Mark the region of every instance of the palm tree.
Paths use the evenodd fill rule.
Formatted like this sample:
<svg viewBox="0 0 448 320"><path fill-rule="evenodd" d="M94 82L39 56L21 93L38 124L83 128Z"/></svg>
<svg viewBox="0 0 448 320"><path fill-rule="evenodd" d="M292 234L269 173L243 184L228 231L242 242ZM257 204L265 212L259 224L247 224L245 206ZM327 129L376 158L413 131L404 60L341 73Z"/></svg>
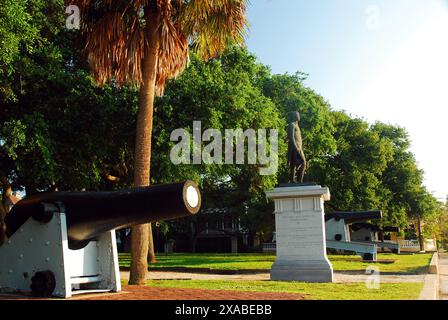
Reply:
<svg viewBox="0 0 448 320"><path fill-rule="evenodd" d="M135 186L147 186L150 182L151 141L154 97L162 94L166 80L178 76L184 69L188 61L190 47L194 48L205 60L216 56L229 45L243 43L247 26L246 15L246 0L70 0L70 4L79 6L81 14L81 30L85 44L85 51L93 75L98 84L103 85L112 80L119 85L133 85L139 87L139 95L135 145L134 180ZM132 228L131 250L132 254L130 284L140 284L145 281L147 269L147 255L151 229L149 225L141 225Z"/></svg>

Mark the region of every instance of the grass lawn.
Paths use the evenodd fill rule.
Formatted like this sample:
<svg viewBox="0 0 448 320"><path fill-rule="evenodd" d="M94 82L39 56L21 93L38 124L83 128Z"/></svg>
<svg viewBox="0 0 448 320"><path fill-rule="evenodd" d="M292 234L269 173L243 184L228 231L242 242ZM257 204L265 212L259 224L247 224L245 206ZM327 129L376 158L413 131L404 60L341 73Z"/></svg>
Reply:
<svg viewBox="0 0 448 320"><path fill-rule="evenodd" d="M260 269L270 269L275 259L275 255L263 254L171 254L169 255L157 255L157 263L148 265L152 268L178 267L195 268L208 268L214 270L237 270ZM130 266L130 254L119 254L120 266L126 267Z"/></svg>
<svg viewBox="0 0 448 320"><path fill-rule="evenodd" d="M168 255L158 255L156 263L149 266L155 269L171 267L192 268L205 268L215 270L243 270L270 269L275 259L275 255L269 254L172 254ZM364 271L369 266L379 266L380 272L389 273L396 273L419 274L426 273L429 265L432 254L396 255L398 254L378 254L378 259L396 260L394 263L386 264L381 263L377 264L372 264L361 262L360 256L350 255L328 255L335 271ZM130 267L130 254L120 253L119 258L120 267Z"/></svg>
<svg viewBox="0 0 448 320"><path fill-rule="evenodd" d="M334 270L339 271L365 271L368 266L377 266L382 273L392 273L415 274L424 274L428 272L428 268L432 257L432 253L420 254L405 254L401 255L397 254L386 254L380 253L377 258L380 260L395 260L395 262L386 264L384 263L368 263L362 262L359 256L352 255L348 256L334 255L330 255L329 258L332 263Z"/></svg>
<svg viewBox="0 0 448 320"><path fill-rule="evenodd" d="M367 288L365 283L326 283L322 284L314 283L263 281L205 280L151 280L146 285L170 288L185 288L213 290L249 291L262 292L276 292L297 293L305 295L306 299L313 300L413 300L417 299L423 287L423 283L381 283L378 290ZM194 268L204 268L216 270L258 270L270 269L275 259L275 255L269 254L170 254L170 255L157 255L158 262L149 267L156 269L161 269L171 267ZM372 264L361 262L360 256L350 255L329 255L335 271L365 271L368 266L377 265L382 273L390 273L413 274L426 273L432 254L397 255L393 254L379 254L377 259L396 260L392 264ZM120 267L130 267L130 254L119 254Z"/></svg>
<svg viewBox="0 0 448 320"><path fill-rule="evenodd" d="M322 284L314 283L311 284L298 282L253 281L206 280L152 280L147 283L148 286L152 286L168 288L179 288L196 289L219 290L245 291L266 292L298 293L304 295L307 300L416 300L418 297L423 287L423 283L383 283L378 290L372 289L368 289L364 283L326 283Z"/></svg>

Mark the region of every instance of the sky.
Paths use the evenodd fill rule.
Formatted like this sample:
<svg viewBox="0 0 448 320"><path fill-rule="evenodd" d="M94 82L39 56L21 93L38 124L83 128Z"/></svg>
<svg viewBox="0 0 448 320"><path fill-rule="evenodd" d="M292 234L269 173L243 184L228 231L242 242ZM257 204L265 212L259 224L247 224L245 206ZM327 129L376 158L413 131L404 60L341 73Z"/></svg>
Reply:
<svg viewBox="0 0 448 320"><path fill-rule="evenodd" d="M415 154L419 167L425 171L425 186L440 200L445 200L448 194L448 150L447 146L448 128L448 0L251 0L248 10L248 18L250 25L247 46L264 64L269 65L274 73L294 73L298 70L309 74L306 84L327 99L334 110L345 110L353 116L364 118L371 123L378 121L398 125L408 130L412 144L411 151Z"/></svg>

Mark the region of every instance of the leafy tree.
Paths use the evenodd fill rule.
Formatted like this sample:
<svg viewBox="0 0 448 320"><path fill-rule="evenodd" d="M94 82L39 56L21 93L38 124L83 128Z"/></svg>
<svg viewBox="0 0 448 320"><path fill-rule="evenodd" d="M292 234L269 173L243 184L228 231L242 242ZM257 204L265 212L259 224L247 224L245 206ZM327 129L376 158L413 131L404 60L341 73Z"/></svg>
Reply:
<svg viewBox="0 0 448 320"><path fill-rule="evenodd" d="M409 149L411 145L408 134L404 128L388 124L377 122L372 126L372 130L378 133L381 137L390 141L393 147L393 158L388 162L387 166L382 175L381 181L384 188L388 190L388 196L383 197L383 210L385 214L382 224L396 225L404 228L409 223L407 218L410 211L410 204L415 193L414 191L421 187L423 182L423 171L418 168L414 156Z"/></svg>
<svg viewBox="0 0 448 320"><path fill-rule="evenodd" d="M21 1L5 0L0 3L0 39L3 39L0 42L0 93L4 99L13 99L14 95L9 85L8 81L14 70L14 65L19 59L22 47L28 52L32 50L33 44L37 37L37 28L33 25L31 16L27 10L27 1Z"/></svg>
<svg viewBox="0 0 448 320"><path fill-rule="evenodd" d="M439 233L439 237L441 241L442 245L442 249L446 250L448 249L447 245L448 239L448 196L445 204L442 208L443 212L437 225L439 229L438 231Z"/></svg>
<svg viewBox="0 0 448 320"><path fill-rule="evenodd" d="M29 22L35 24L39 32L36 36L37 40L32 51L20 50L8 79L8 85L15 99L2 99L0 117L0 178L3 199L14 190L26 190L27 195L37 191L56 190L93 190L113 188L113 185L130 186L130 172L132 168L137 92L127 87L119 88L113 85L100 88L96 86L89 73L80 50L76 49L76 38L73 33L63 29L64 10L63 1L35 1L26 2L31 6L28 11L33 12L33 19ZM1 217L6 216L6 211L2 210Z"/></svg>
<svg viewBox="0 0 448 320"><path fill-rule="evenodd" d="M241 218L242 224L254 232L273 228L272 213L264 194L265 190L273 188L277 182L277 174L264 176L260 174L260 164L252 165L247 164L247 146L244 165L235 164L231 165L221 164L173 165L169 157L171 149L175 143L169 141L171 132L181 127L192 133L192 119L202 122L202 131L211 128L219 130L224 135L226 129L277 129L279 133L279 155L284 154L286 149L284 128L286 125L275 104L268 98L263 95L260 85L262 79L269 76L267 68L256 61L256 58L245 49L234 47L225 52L221 57L205 63L195 54L191 54L191 63L185 72L175 81L169 81L164 96L156 100L156 113L154 125L154 147L159 151L153 155L153 179L159 183L183 178L192 177L201 185L203 192L203 208L222 208ZM283 167L286 159L280 158L279 168ZM260 203L264 205L264 210L260 210ZM204 147L210 142L204 142ZM195 217L189 219L195 221Z"/></svg>
<svg viewBox="0 0 448 320"><path fill-rule="evenodd" d="M329 187L332 192L332 200L327 204L330 210L340 211L365 210L381 207L381 202L387 192L381 185L381 176L393 154L392 146L390 142L380 137L377 133L370 130L368 123L360 119L352 118L343 112L332 112L335 129L336 151L326 156L324 161L314 168L313 173L317 181Z"/></svg>
<svg viewBox="0 0 448 320"><path fill-rule="evenodd" d="M418 236L421 251L425 250L424 244L424 240L425 236L429 236L434 234L434 221L438 221L441 216L443 212L443 207L432 194L428 192L424 186L420 186L413 191L412 197L410 201L410 208L409 217L417 222ZM422 229L424 221L428 223L425 226L426 231Z"/></svg>
<svg viewBox="0 0 448 320"><path fill-rule="evenodd" d="M61 22L62 15L53 14L55 11L63 13L62 6L64 0L25 0L21 1L7 0L3 0L0 4L0 93L0 102L15 100L19 92L14 88L14 83L21 80L19 74L25 72L28 66L27 57L44 44L48 44L47 39L48 34L54 33L54 25Z"/></svg>
<svg viewBox="0 0 448 320"><path fill-rule="evenodd" d="M0 3L0 100L0 152L0 186L2 190L2 203L0 207L0 237L0 241L4 240L4 230L3 219L9 209L5 204L12 193L14 186L11 182L11 177L14 159L19 157L14 148L23 143L25 138L23 133L24 125L12 115L15 111L11 104L18 101L18 96L23 93L24 87L23 74L27 72L30 65L29 58L39 47L46 43L46 33L51 31L48 26L54 21L51 16L45 15L42 11L44 7L48 12L61 5L63 1L53 0L34 0L18 1L5 0Z"/></svg>
<svg viewBox="0 0 448 320"><path fill-rule="evenodd" d="M300 126L302 131L303 145L309 166L311 171L308 172L308 180L315 178L312 172L313 168L326 161L326 157L330 154L334 153L336 149L336 141L334 137L335 129L329 103L321 96L311 89L304 86L302 82L306 79L306 75L300 73L293 75L286 74L282 75L273 75L264 79L263 84L263 93L274 102L281 113L282 117L286 119L287 113L291 111L298 111L301 115L301 121ZM288 172L284 166L281 181L287 182ZM287 128L281 128L283 132Z"/></svg>
<svg viewBox="0 0 448 320"><path fill-rule="evenodd" d="M423 172L418 169L414 156L409 150L410 141L404 128L377 122L372 125L341 112L332 111L328 101L303 84L306 74L272 75L270 70L245 49L232 46L221 55L204 62L204 56L209 58L218 52L213 45L208 52L204 42L208 35L206 19L200 18L197 25L184 28L199 28L203 37L195 38L200 53L190 53L190 64L176 81L164 79L173 71L167 61L178 56L167 57L160 51L157 88L161 91L166 81L165 95L155 99L154 127L151 133L155 151L151 158L151 183L164 183L188 178L196 180L204 191L204 208L223 207L239 218L244 226L253 233L271 234L274 227L271 203L266 200L264 192L279 183L287 181L285 119L286 113L297 109L302 115L301 126L305 151L310 163L306 179L331 187L332 199L327 205L329 210L360 210L379 208L385 213L380 225L406 226L411 220L425 221L425 229L421 233L442 233L441 212L434 198L423 186ZM26 189L28 194L45 190L95 190L129 186L133 184L134 165L142 165L134 157L138 109L151 111L151 99L142 98L144 85L139 89L121 84L128 82L139 85L141 79L135 78L144 63L144 55L134 57L136 71L127 72L132 65L117 68L111 64L104 75L97 71L91 76L76 33L63 29L64 11L63 0L29 0L18 3L7 0L0 3L0 35L9 41L1 42L0 61L0 177L3 201L14 190ZM169 157L174 142L169 141L171 132L179 127L191 130L193 120L201 121L203 130L213 128L222 131L232 128L277 129L279 133L279 172L270 176L259 175L260 165L173 165ZM117 56L141 37L146 28L144 11L136 11L139 1L131 2L127 9L119 5L125 2L99 1L102 6L84 11L87 33L103 25L121 22L113 18L121 10L126 10L122 33L127 46L119 47ZM181 2L173 3L170 19L164 22L179 28L174 18L200 12L209 15L214 9L177 7ZM95 57L99 59L114 44L100 37L111 36L115 41L120 34L105 33L91 36L105 45ZM130 23L138 15L138 28L126 30ZM154 10L168 10L163 6L146 9L149 15ZM168 29L180 35L187 35L182 29ZM5 206L0 205L0 218L6 214ZM150 49L136 46L132 52ZM219 42L225 38L221 33L215 40ZM193 21L189 15L181 24ZM134 30L137 38L128 38ZM95 83L108 82L99 88ZM190 1L188 5L197 5L198 1ZM215 4L219 10L224 1ZM93 45L86 50L92 55ZM24 32L16 33L18 27Z"/></svg>

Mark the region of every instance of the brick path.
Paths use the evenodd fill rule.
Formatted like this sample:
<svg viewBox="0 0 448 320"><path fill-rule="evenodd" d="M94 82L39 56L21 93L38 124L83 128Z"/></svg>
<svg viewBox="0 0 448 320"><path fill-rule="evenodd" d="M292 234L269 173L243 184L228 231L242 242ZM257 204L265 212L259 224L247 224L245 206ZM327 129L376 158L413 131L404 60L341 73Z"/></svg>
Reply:
<svg viewBox="0 0 448 320"><path fill-rule="evenodd" d="M172 288L164 288L144 286L123 286L122 292L118 293L94 294L90 294L75 296L68 300L304 300L304 296L299 294L285 293L244 292L238 291L216 290L188 289ZM0 300L43 300L41 299L36 299L24 296L10 295L0 295Z"/></svg>
<svg viewBox="0 0 448 320"><path fill-rule="evenodd" d="M76 297L85 300L303 300L304 296L299 294L281 293L246 292L237 291L217 290L188 289L172 288L164 288L144 286L124 286L122 289L123 293L88 298Z"/></svg>

